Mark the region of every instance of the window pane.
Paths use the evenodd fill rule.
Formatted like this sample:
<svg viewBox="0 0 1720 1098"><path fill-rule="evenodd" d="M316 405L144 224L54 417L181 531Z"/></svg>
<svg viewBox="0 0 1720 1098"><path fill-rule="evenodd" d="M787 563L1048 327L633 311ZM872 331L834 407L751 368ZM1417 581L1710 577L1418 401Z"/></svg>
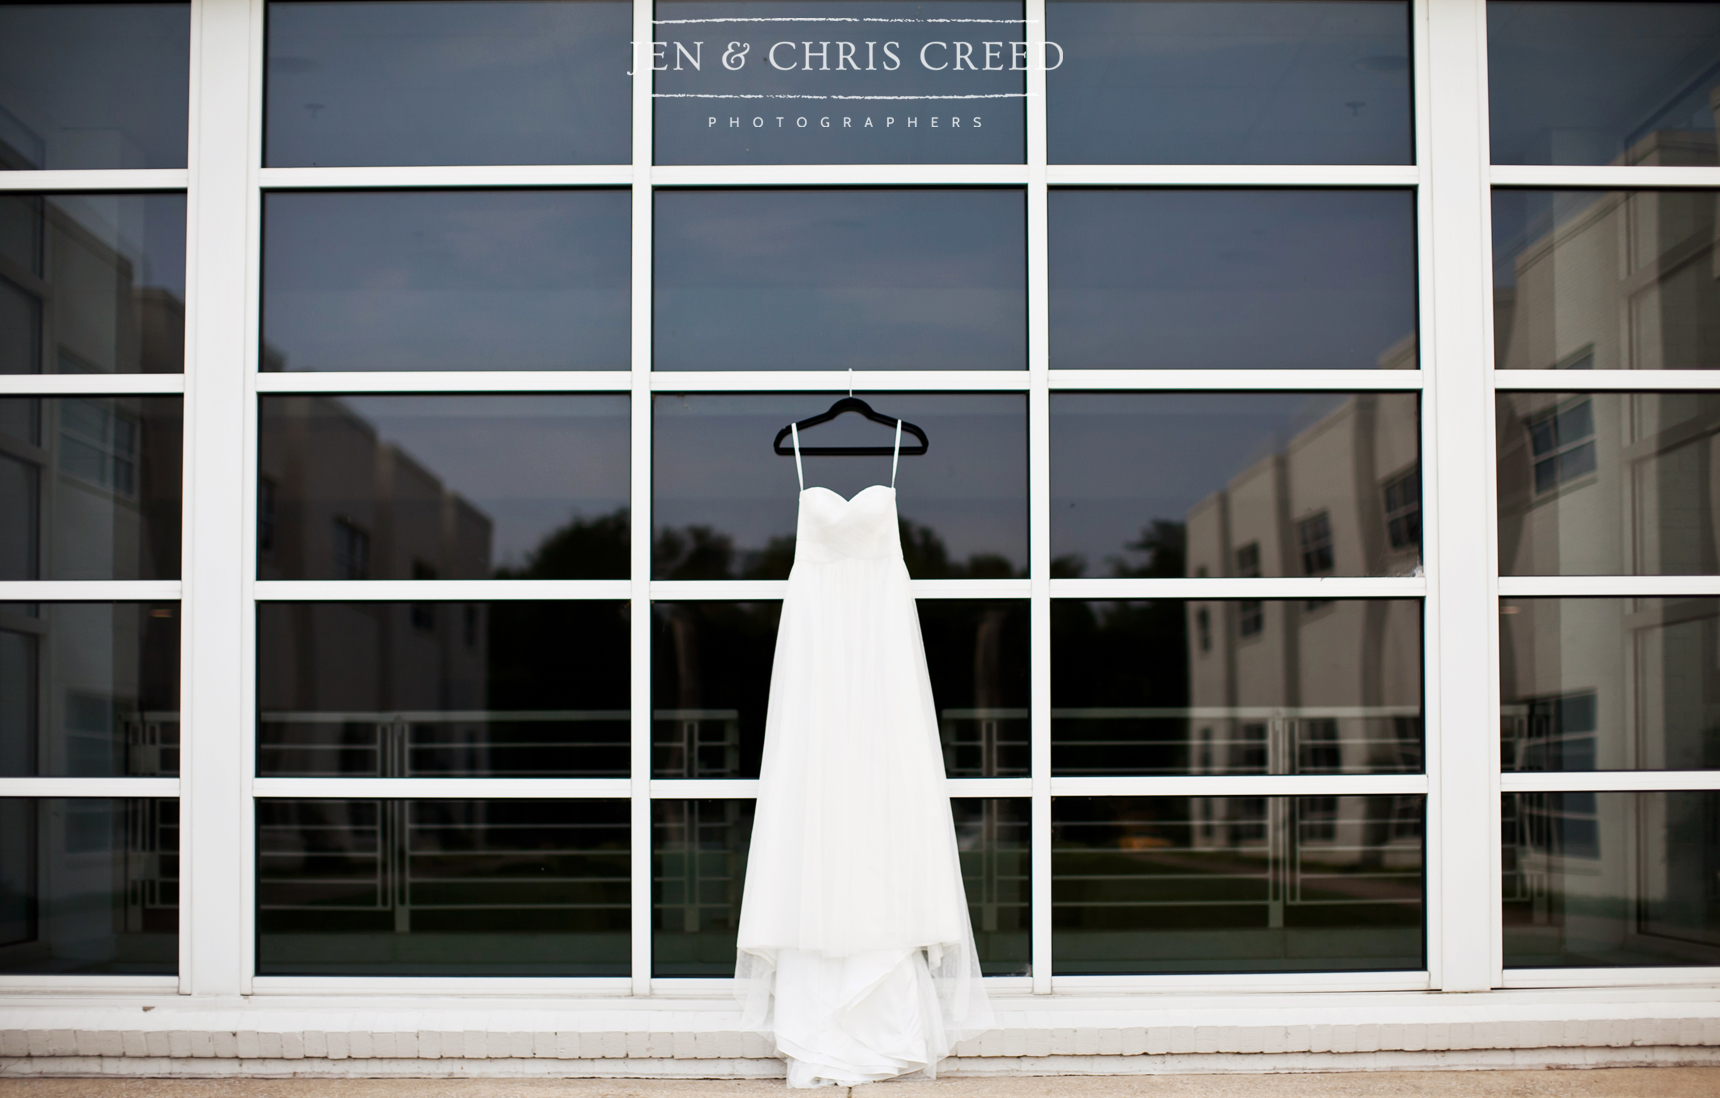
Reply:
<svg viewBox="0 0 1720 1098"><path fill-rule="evenodd" d="M181 565L182 397L0 397L0 580L135 580L178 579Z"/></svg>
<svg viewBox="0 0 1720 1098"><path fill-rule="evenodd" d="M267 32L265 164L271 166L547 164L626 163L631 159L630 65L631 5L623 0L512 0L508 2L269 2Z"/></svg>
<svg viewBox="0 0 1720 1098"><path fill-rule="evenodd" d="M258 774L268 776L427 777L590 777L627 776L629 724L628 605L616 602L261 603L258 607Z"/></svg>
<svg viewBox="0 0 1720 1098"><path fill-rule="evenodd" d="M1411 970L1423 969L1423 800L1421 796L1301 797L1059 798L1053 801L1053 921L1055 969L1058 974Z"/></svg>
<svg viewBox="0 0 1720 1098"><path fill-rule="evenodd" d="M1720 81L1720 4L1628 2L1501 2L1489 0L1487 25L1492 162L1503 164L1716 164L1714 93Z"/></svg>
<svg viewBox="0 0 1720 1098"><path fill-rule="evenodd" d="M733 977L736 963L736 941L754 812L753 800L653 800L653 928L652 969L655 977Z"/></svg>
<svg viewBox="0 0 1720 1098"><path fill-rule="evenodd" d="M46 4L0 5L0 142L0 169L42 169L184 168L187 164L190 4Z"/></svg>
<svg viewBox="0 0 1720 1098"><path fill-rule="evenodd" d="M1026 368L1026 220L1024 192L1018 189L831 189L810 190L662 190L655 193L653 357L658 370L964 369L1019 370Z"/></svg>
<svg viewBox="0 0 1720 1098"><path fill-rule="evenodd" d="M628 575L629 401L625 395L529 395L342 396L266 396L261 398L258 573L264 579L564 579L623 578Z"/></svg>
<svg viewBox="0 0 1720 1098"><path fill-rule="evenodd" d="M1025 799L956 799L951 802L966 894L982 971L987 976L1029 975L1031 971L1030 860L1030 802Z"/></svg>
<svg viewBox="0 0 1720 1098"><path fill-rule="evenodd" d="M1317 164L1410 163L1413 157L1412 136L1409 4L1402 2L1185 2L1117 3L1112 0L1051 0L1046 6L1048 38L1062 46L1067 59L1048 74L1049 157L1052 163L1171 163Z"/></svg>
<svg viewBox="0 0 1720 1098"><path fill-rule="evenodd" d="M284 975L627 976L629 969L629 810L625 800L257 800L258 974Z"/></svg>
<svg viewBox="0 0 1720 1098"><path fill-rule="evenodd" d="M1095 602L1059 599L1052 603L1052 766L1057 774L1274 774L1419 772L1423 766L1421 605L1418 600L1175 600Z"/></svg>
<svg viewBox="0 0 1720 1098"><path fill-rule="evenodd" d="M1658 598L1501 599L1500 614L1502 768L1507 771L1684 770L1720 768L1720 599Z"/></svg>
<svg viewBox="0 0 1720 1098"><path fill-rule="evenodd" d="M46 799L0 798L0 974L174 974L178 967L178 901L179 805L175 799Z"/></svg>
<svg viewBox="0 0 1720 1098"><path fill-rule="evenodd" d="M1506 794L1503 798L1504 963L1506 967L1549 967L1713 965L1720 960L1720 792L1692 791Z"/></svg>
<svg viewBox="0 0 1720 1098"><path fill-rule="evenodd" d="M1495 360L1499 369L1720 369L1720 293L1713 275L1713 250L1719 194L1694 191L1493 191Z"/></svg>
<svg viewBox="0 0 1720 1098"><path fill-rule="evenodd" d="M0 604L0 776L164 776L179 773L179 687L180 653L179 609L176 603L84 603Z"/></svg>
<svg viewBox="0 0 1720 1098"><path fill-rule="evenodd" d="M262 368L266 371L518 370L623 369L630 368L630 199L625 189L584 190L299 192L273 193L264 197L263 340Z"/></svg>
<svg viewBox="0 0 1720 1098"><path fill-rule="evenodd" d="M1050 409L1053 574L1060 576L1198 576L1411 575L1420 569L1420 517L1418 401L1413 393L1279 393L1269 394L1053 393Z"/></svg>
<svg viewBox="0 0 1720 1098"><path fill-rule="evenodd" d="M185 196L177 194L126 195L122 194L46 195L0 195L0 374L62 373L179 373L184 369ZM0 22L10 9L0 5Z"/></svg>
<svg viewBox="0 0 1720 1098"><path fill-rule="evenodd" d="M841 0L757 0L718 4L703 0L658 0L662 54L656 62L654 119L657 164L1023 163L1025 150L1024 107L1026 52L1011 45L1025 42L1024 9L1018 0L871 0L857 21L854 6ZM714 19L724 28L717 42L710 28L679 21Z"/></svg>
<svg viewBox="0 0 1720 1098"><path fill-rule="evenodd" d="M654 395L653 477L654 579L786 578L792 562L797 518L797 493L793 458L775 455L770 444L779 429L830 407L832 394L736 395L695 393ZM927 456L902 458L896 483L904 552L910 574L917 578L988 578L1025 575L1027 560L1027 402L1022 394L865 394L876 411L920 425L930 438ZM806 485L825 485L847 497L873 483L889 483L890 458L804 457ZM804 445L892 445L893 430L846 414L806 435Z"/></svg>
<svg viewBox="0 0 1720 1098"><path fill-rule="evenodd" d="M761 757L780 602L656 602L653 606L653 774L660 778L756 778ZM1027 600L925 600L917 603L948 774L953 777L1024 776L1028 771L1029 640Z"/></svg>
<svg viewBox="0 0 1720 1098"><path fill-rule="evenodd" d="M1416 369L1416 259L1414 194L1397 190L1214 190L1058 188L1050 192L1050 360L1053 368L1300 369Z"/></svg>
<svg viewBox="0 0 1720 1098"><path fill-rule="evenodd" d="M1707 486L1714 435L1720 428L1720 395L1708 393L1547 393L1502 393L1497 396L1499 557L1501 575L1715 574L1720 571L1716 550L1716 521Z"/></svg>

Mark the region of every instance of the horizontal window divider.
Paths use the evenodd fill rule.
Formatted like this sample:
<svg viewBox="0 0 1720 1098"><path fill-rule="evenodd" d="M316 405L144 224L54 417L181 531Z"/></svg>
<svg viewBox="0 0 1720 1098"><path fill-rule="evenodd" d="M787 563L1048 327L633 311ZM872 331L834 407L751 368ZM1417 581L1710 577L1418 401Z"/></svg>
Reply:
<svg viewBox="0 0 1720 1098"><path fill-rule="evenodd" d="M882 370L838 371L652 371L649 385L655 392L840 392L873 393L887 391L1029 391L1030 373L1025 369L1014 371Z"/></svg>
<svg viewBox="0 0 1720 1098"><path fill-rule="evenodd" d="M259 373L255 379L258 393L425 393L448 392L475 393L498 392L629 392L632 378L628 369L606 371L569 371L325 372Z"/></svg>
<svg viewBox="0 0 1720 1098"><path fill-rule="evenodd" d="M1597 987L1650 987L1660 985L1679 985L1720 986L1720 968L1705 966L1680 966L1646 967L1590 968L1507 968L1503 970L1502 987L1506 989L1543 989Z"/></svg>
<svg viewBox="0 0 1720 1098"><path fill-rule="evenodd" d="M1499 390L1576 392L1587 391L1639 391L1652 392L1720 389L1720 370L1498 370L1493 373L1495 388Z"/></svg>
<svg viewBox="0 0 1720 1098"><path fill-rule="evenodd" d="M1502 597L1720 597L1720 576L1654 576L1564 575L1560 576L1501 576L1498 580L1498 594Z"/></svg>
<svg viewBox="0 0 1720 1098"><path fill-rule="evenodd" d="M371 994L452 995L519 996L624 997L631 995L632 986L630 977L570 977L548 976L465 977L449 976L256 976L253 980L254 992L298 995L367 993Z"/></svg>
<svg viewBox="0 0 1720 1098"><path fill-rule="evenodd" d="M29 374L25 375L0 375L0 396L94 396L154 394L177 395L185 392L184 374Z"/></svg>
<svg viewBox="0 0 1720 1098"><path fill-rule="evenodd" d="M631 596L631 582L625 579L589 580L258 580L254 586L257 601L466 601L557 600L625 600Z"/></svg>
<svg viewBox="0 0 1720 1098"><path fill-rule="evenodd" d="M180 780L176 777L0 777L0 797L63 798L177 798L180 794Z"/></svg>
<svg viewBox="0 0 1720 1098"><path fill-rule="evenodd" d="M1426 579L1422 576L1395 577L1256 577L1134 578L1053 579L1049 581L1051 598L1118 600L1127 599L1177 598L1198 600L1291 598L1316 599L1361 598L1417 598L1426 596Z"/></svg>
<svg viewBox="0 0 1720 1098"><path fill-rule="evenodd" d="M714 999L732 1003L735 980L731 977L714 976L710 977L660 977L651 979L650 990L653 997L692 999ZM1032 981L1030 976L986 976L983 982L989 996L1003 995L1027 997L1031 995Z"/></svg>
<svg viewBox="0 0 1720 1098"><path fill-rule="evenodd" d="M680 799L691 800L755 799L758 793L758 779L652 779L649 784L649 794L652 799L676 800Z"/></svg>
<svg viewBox="0 0 1720 1098"><path fill-rule="evenodd" d="M777 164L769 165L652 166L649 174L654 186L716 186L847 186L1001 185L1026 186L1030 169L1024 164L874 164L852 165Z"/></svg>
<svg viewBox="0 0 1720 1098"><path fill-rule="evenodd" d="M610 165L508 165L348 167L280 167L259 169L258 182L263 189L431 188L489 187L630 186L635 172L630 164Z"/></svg>
<svg viewBox="0 0 1720 1098"><path fill-rule="evenodd" d="M1495 165L1490 168L1490 182L1495 186L1553 189L1632 189L1678 187L1720 187L1720 167L1645 165L1632 166L1608 165Z"/></svg>
<svg viewBox="0 0 1720 1098"><path fill-rule="evenodd" d="M1091 391L1102 390L1180 391L1221 390L1258 391L1309 390L1332 391L1414 391L1424 388L1424 372L1419 370L1308 370L1094 369L1069 370L1053 368L1049 372L1049 387L1053 390Z"/></svg>
<svg viewBox="0 0 1720 1098"><path fill-rule="evenodd" d="M323 799L628 799L631 787L629 778L309 778L259 777L251 780L253 798Z"/></svg>
<svg viewBox="0 0 1720 1098"><path fill-rule="evenodd" d="M783 599L787 589L787 580L749 580L673 581L655 580L650 582L650 598L655 601L766 601ZM969 580L922 579L910 581L911 593L917 598L948 599L965 599L1030 598L1031 579L991 579Z"/></svg>
<svg viewBox="0 0 1720 1098"><path fill-rule="evenodd" d="M186 190L189 185L189 170L184 168L171 169L99 169L89 170L67 169L0 171L0 192L39 192L165 191Z"/></svg>
<svg viewBox="0 0 1720 1098"><path fill-rule="evenodd" d="M1703 771L1633 770L1629 771L1569 771L1503 772L1500 776L1501 791L1505 793L1536 792L1631 792L1720 790L1720 770Z"/></svg>
<svg viewBox="0 0 1720 1098"><path fill-rule="evenodd" d="M1415 187L1420 181L1420 168L1415 165L1327 165L1305 164L1281 165L1200 165L1122 164L1090 165L1048 164L1045 170L1047 183L1053 186L1150 186L1173 187L1198 186L1327 187Z"/></svg>
<svg viewBox="0 0 1720 1098"><path fill-rule="evenodd" d="M1157 775L1151 776L1050 777L1052 797L1178 796L1341 796L1425 794L1430 786L1426 774Z"/></svg>
<svg viewBox="0 0 1720 1098"><path fill-rule="evenodd" d="M1124 975L1053 975L1053 992L1136 994L1189 991L1228 994L1250 993L1315 992L1423 991L1432 989L1431 976L1425 971L1362 971L1134 974Z"/></svg>
<svg viewBox="0 0 1720 1098"><path fill-rule="evenodd" d="M131 995L153 993L177 995L180 979L174 975L128 975L92 973L88 974L0 974L0 996L11 993L48 992L75 992L81 995L110 993L117 995ZM0 1006L7 1005L0 999Z"/></svg>
<svg viewBox="0 0 1720 1098"><path fill-rule="evenodd" d="M182 583L178 580L46 580L42 581L0 581L0 603L26 603L72 601L174 601L181 598Z"/></svg>

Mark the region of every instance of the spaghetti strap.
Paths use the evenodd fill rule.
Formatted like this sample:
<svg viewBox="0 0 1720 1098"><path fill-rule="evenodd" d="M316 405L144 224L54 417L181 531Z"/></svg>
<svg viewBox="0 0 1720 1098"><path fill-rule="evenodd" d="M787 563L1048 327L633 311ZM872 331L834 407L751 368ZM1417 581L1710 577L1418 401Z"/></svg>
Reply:
<svg viewBox="0 0 1720 1098"><path fill-rule="evenodd" d="M892 458L892 471L891 486L894 490L899 459L900 440L902 432L902 421L898 418L896 429L894 446Z"/></svg>
<svg viewBox="0 0 1720 1098"><path fill-rule="evenodd" d="M797 424L791 423L791 432L796 463L797 478L801 492L805 490L804 477L801 456L798 440L798 433Z"/></svg>

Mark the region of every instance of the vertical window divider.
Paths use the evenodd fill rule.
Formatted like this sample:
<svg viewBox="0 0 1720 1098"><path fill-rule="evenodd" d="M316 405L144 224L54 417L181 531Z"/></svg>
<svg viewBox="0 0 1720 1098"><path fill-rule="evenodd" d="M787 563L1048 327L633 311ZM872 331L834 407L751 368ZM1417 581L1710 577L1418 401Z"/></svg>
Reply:
<svg viewBox="0 0 1720 1098"><path fill-rule="evenodd" d="M1052 991L1051 797L1050 792L1051 642L1050 617L1049 308L1046 72L1043 65L1029 68L1026 76L1028 331L1029 398L1028 402L1030 634L1030 772L1032 785L1030 825L1030 935L1032 992L1044 996ZM1024 0L1029 56L1044 57L1046 0Z"/></svg>
<svg viewBox="0 0 1720 1098"><path fill-rule="evenodd" d="M652 971L651 746L651 605L649 593L652 519L651 514L652 225L654 204L651 178L653 155L652 51L654 0L634 0L633 18L631 294L630 505L630 778L630 878L631 985L633 996L650 996Z"/></svg>

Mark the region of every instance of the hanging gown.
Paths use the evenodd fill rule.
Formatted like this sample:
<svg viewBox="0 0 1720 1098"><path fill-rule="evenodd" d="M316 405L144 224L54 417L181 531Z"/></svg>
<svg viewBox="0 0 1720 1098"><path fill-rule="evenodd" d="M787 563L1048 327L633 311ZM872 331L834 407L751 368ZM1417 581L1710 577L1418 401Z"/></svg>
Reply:
<svg viewBox="0 0 1720 1098"><path fill-rule="evenodd" d="M961 874L935 712L918 619L900 544L892 464L891 486L872 485L848 500L826 487L805 488L795 429L796 469L801 478L796 553L782 610L770 688L763 759L737 942L737 984L746 1028L771 1035L787 1061L789 1086L854 1085L916 1071L931 1073L956 1042L991 1027Z"/></svg>

